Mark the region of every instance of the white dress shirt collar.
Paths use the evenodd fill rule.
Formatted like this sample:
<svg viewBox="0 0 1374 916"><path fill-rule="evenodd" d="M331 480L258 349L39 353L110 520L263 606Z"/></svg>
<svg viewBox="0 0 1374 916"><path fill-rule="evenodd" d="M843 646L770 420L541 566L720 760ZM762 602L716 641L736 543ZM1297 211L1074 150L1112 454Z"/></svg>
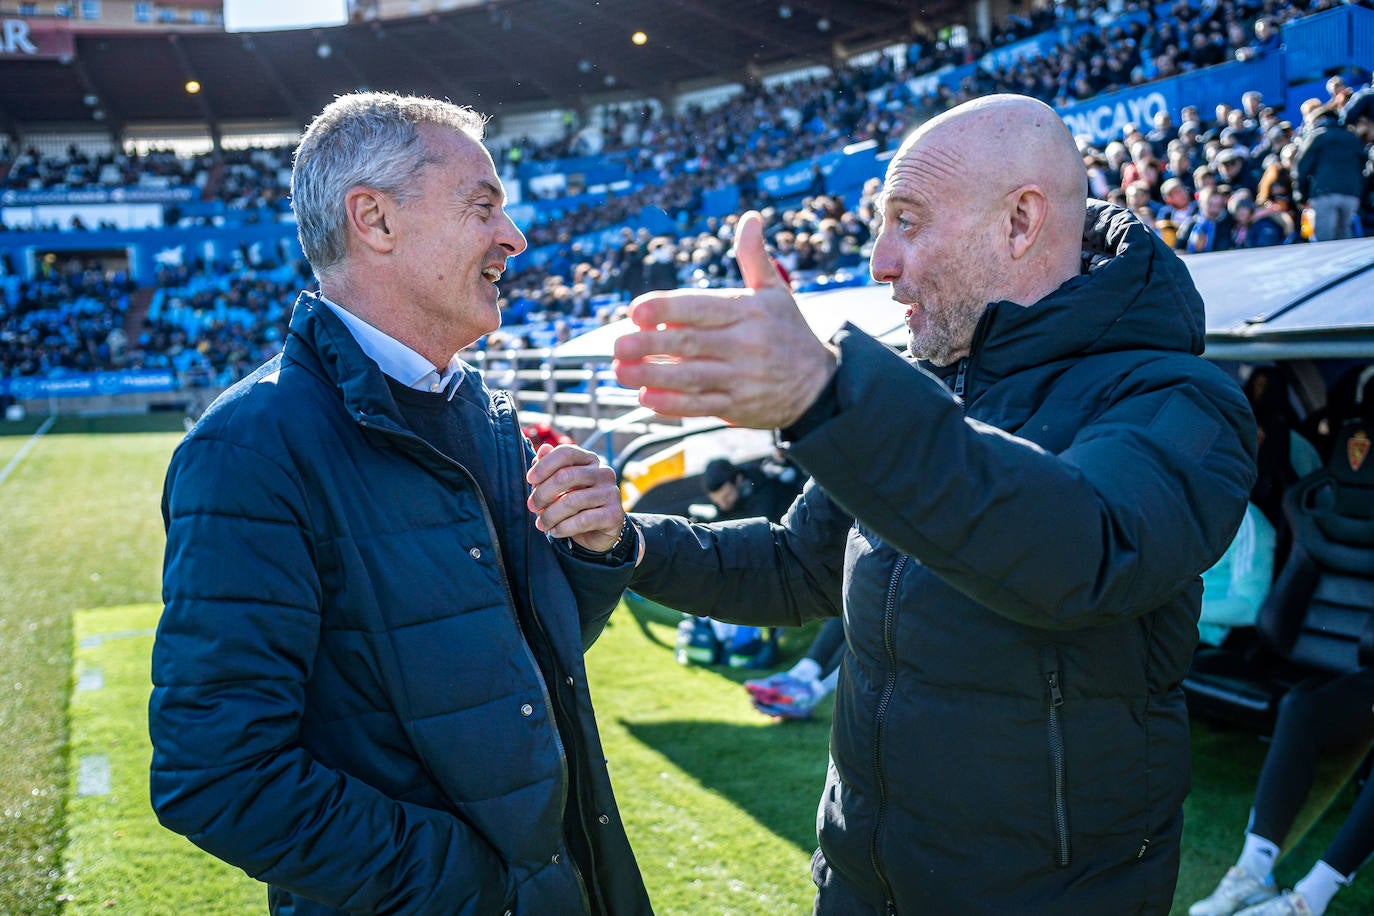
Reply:
<svg viewBox="0 0 1374 916"><path fill-rule="evenodd" d="M410 388L433 393L445 393L450 401L461 385L466 364L456 353L442 372L438 370L424 357L412 349L321 294L319 297L343 322L366 355L376 363L384 374Z"/></svg>

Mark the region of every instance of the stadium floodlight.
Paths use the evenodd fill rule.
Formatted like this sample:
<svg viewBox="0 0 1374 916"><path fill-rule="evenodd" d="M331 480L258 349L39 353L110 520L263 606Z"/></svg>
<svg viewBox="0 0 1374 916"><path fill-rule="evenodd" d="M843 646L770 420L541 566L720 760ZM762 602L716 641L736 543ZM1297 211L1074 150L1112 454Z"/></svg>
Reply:
<svg viewBox="0 0 1374 916"><path fill-rule="evenodd" d="M225 32L280 30L343 25L348 22L348 0L300 0L290 3L282 3L278 0L224 0L223 11Z"/></svg>

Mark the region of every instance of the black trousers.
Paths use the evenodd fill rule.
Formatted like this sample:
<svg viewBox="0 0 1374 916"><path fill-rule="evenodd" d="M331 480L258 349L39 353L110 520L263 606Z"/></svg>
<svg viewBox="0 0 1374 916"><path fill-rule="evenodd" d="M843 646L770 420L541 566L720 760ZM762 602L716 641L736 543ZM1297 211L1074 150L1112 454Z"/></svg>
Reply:
<svg viewBox="0 0 1374 916"><path fill-rule="evenodd" d="M1374 669L1364 669L1323 682L1307 682L1291 690L1281 705L1273 739L1259 778L1250 831L1281 846L1313 784L1319 754L1347 751L1374 741ZM1334 869L1349 878L1374 851L1374 779L1368 781L1323 858Z"/></svg>
<svg viewBox="0 0 1374 916"><path fill-rule="evenodd" d="M806 656L816 662L821 668L819 678L826 677L839 666L844 649L845 637L842 618L828 618L818 632L807 651Z"/></svg>

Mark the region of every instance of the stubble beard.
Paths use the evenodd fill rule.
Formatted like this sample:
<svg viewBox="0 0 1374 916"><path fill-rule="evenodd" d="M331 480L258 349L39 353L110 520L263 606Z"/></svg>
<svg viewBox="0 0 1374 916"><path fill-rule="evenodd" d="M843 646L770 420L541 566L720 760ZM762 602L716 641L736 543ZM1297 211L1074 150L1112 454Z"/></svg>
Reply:
<svg viewBox="0 0 1374 916"><path fill-rule="evenodd" d="M909 330L909 349L911 354L938 367L948 366L969 352L977 325L988 304L993 298L984 284L970 285L981 273L971 256L943 273L942 278L931 283L925 297L899 297L901 301L916 302L923 321L918 330Z"/></svg>

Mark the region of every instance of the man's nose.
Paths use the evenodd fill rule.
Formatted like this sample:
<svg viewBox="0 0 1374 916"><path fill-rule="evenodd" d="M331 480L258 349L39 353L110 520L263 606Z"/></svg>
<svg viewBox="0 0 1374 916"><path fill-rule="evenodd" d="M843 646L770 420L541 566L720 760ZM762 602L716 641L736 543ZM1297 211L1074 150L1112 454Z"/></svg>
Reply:
<svg viewBox="0 0 1374 916"><path fill-rule="evenodd" d="M524 251L528 246L526 238L507 213L503 209L502 214L504 223L496 242L511 256L517 255Z"/></svg>
<svg viewBox="0 0 1374 916"><path fill-rule="evenodd" d="M889 234L881 229L872 249L870 261L870 272L875 282L884 283L894 282L900 274L900 260L895 254L894 247L889 240Z"/></svg>

